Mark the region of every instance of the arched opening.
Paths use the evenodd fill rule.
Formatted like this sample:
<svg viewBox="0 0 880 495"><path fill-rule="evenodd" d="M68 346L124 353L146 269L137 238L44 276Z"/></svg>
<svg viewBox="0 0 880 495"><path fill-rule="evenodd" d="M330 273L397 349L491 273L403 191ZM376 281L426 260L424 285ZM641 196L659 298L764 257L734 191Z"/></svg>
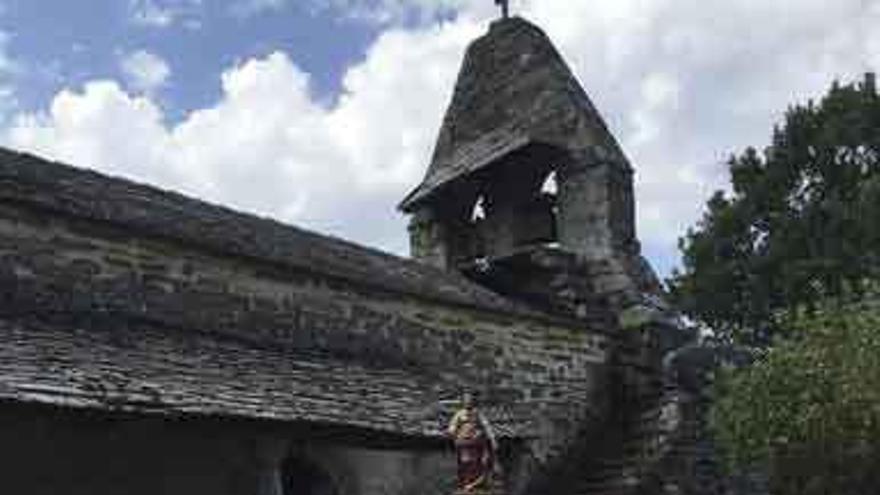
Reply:
<svg viewBox="0 0 880 495"><path fill-rule="evenodd" d="M471 223L477 223L481 220L486 219L486 213L485 208L486 208L484 195L483 197L482 195L477 198L471 210L470 219Z"/></svg>
<svg viewBox="0 0 880 495"><path fill-rule="evenodd" d="M545 178L540 191L542 193L554 196L558 194L558 186L556 172L554 169Z"/></svg>
<svg viewBox="0 0 880 495"><path fill-rule="evenodd" d="M557 231L556 227L558 208L557 201L558 187L555 169L552 168L544 174L537 176L532 176L531 183L526 185L529 192L521 198L517 198L517 203L514 210L514 218L516 225L515 247L523 247L543 244L550 245L557 243Z"/></svg>
<svg viewBox="0 0 880 495"><path fill-rule="evenodd" d="M559 188L557 176L556 167L554 166L546 177L541 187L540 194L549 205L550 211L550 233L548 237L543 240L546 245L555 247L559 246L558 234L559 212Z"/></svg>
<svg viewBox="0 0 880 495"><path fill-rule="evenodd" d="M564 167L567 158L564 152L552 146L534 143L501 156L464 177L450 181L444 189L436 194L432 216L443 225L440 241L443 245L442 255L448 264L464 271L487 272L486 267L497 261L535 248L559 246L558 224L563 202L559 199L565 194Z"/></svg>
<svg viewBox="0 0 880 495"><path fill-rule="evenodd" d="M334 485L332 478L322 469L313 463L297 457L290 456L283 463L281 467L282 494L287 495L338 495L338 491Z"/></svg>
<svg viewBox="0 0 880 495"><path fill-rule="evenodd" d="M450 257L456 265L469 265L484 255L484 235L483 230L490 205L486 196L478 191L467 191L461 194L462 198L458 200L453 213L454 221L450 222L450 229L447 234L450 244Z"/></svg>

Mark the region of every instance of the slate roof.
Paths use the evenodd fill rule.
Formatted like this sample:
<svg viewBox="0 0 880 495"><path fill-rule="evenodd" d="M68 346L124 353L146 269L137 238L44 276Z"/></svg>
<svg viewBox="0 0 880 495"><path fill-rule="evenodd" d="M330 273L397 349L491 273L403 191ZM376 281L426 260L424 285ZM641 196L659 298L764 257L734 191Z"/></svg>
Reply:
<svg viewBox="0 0 880 495"><path fill-rule="evenodd" d="M0 400L112 411L176 415L189 414L336 425L361 428L398 436L442 437L442 426L450 413L442 408L426 408L424 404L440 404L437 392L441 382L414 369L375 368L323 356L298 353L278 348L259 347L232 339L162 328L143 322L96 316L90 318L55 316L48 318L0 318ZM529 428L509 414L494 412L492 420L503 436L522 436Z"/></svg>
<svg viewBox="0 0 880 495"><path fill-rule="evenodd" d="M574 136L585 144L600 145L626 161L621 150L581 86L544 32L538 27L519 17L494 21L488 34L474 41L468 49L437 140L430 165L422 183L401 202L400 209L410 212L422 201L456 178L472 173L531 143L551 144L566 149L577 147L568 142L553 142L560 136Z"/></svg>
<svg viewBox="0 0 880 495"><path fill-rule="evenodd" d="M120 226L143 235L176 240L223 255L231 255L271 262L371 289L403 294L495 311L529 313L526 309L456 274L346 241L208 203L173 192L46 160L33 155L0 148L0 200L27 204L59 213Z"/></svg>

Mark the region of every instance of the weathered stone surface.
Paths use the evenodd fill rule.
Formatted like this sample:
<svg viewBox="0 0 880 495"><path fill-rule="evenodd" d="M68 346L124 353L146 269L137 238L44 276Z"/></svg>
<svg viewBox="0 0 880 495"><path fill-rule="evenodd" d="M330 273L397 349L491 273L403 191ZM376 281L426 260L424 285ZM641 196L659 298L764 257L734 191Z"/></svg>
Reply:
<svg viewBox="0 0 880 495"><path fill-rule="evenodd" d="M0 408L0 436L4 441L0 454L3 470L3 493L53 495L186 495L201 494L224 495L283 495L304 493L318 495L384 495L393 494L450 495L454 478L454 459L443 451L414 448L374 448L340 443L323 438L319 429L292 428L281 424L263 425L191 418L174 420L120 415L75 414L57 410Z"/></svg>
<svg viewBox="0 0 880 495"><path fill-rule="evenodd" d="M664 360L664 376L667 383L667 392L663 399L664 408L669 422L663 425L664 443L668 446L658 464L663 476L663 494L767 495L769 491L766 474L759 471L730 473L721 465L719 449L714 440L710 427L709 411L712 399L712 387L716 371L722 366L747 366L755 357L750 351L730 345L723 345L709 341L700 343L695 340L667 354Z"/></svg>
<svg viewBox="0 0 880 495"><path fill-rule="evenodd" d="M411 435L437 436L446 412L436 407L439 401L456 397L461 386L473 387L507 409L498 426L509 436L521 435L546 413L546 421L568 419L576 409L601 404L600 390L608 336L582 322L498 310L515 306L481 288L502 306L467 306L421 295L370 291L313 271L274 270L262 260L228 256L162 237L152 237L89 217L51 216L28 202L0 202L0 315L5 336L1 395L19 400L174 413L198 413L292 420L323 421ZM529 394L532 389L546 390L546 395ZM86 173L95 182L100 177Z"/></svg>
<svg viewBox="0 0 880 495"><path fill-rule="evenodd" d="M373 292L413 294L455 304L512 312L523 311L500 298L459 276L345 241L251 215L243 215L224 207L213 205L174 193L120 179L111 179L94 172L50 162L28 154L0 149L0 202L8 204L25 204L41 209L46 217L65 216L93 220L105 226L105 231L112 232L112 226L122 228L113 234L119 237L162 239L191 246L213 254L258 262L262 270L284 274L291 272L319 273L330 283L342 284Z"/></svg>
<svg viewBox="0 0 880 495"><path fill-rule="evenodd" d="M537 27L518 17L494 22L488 34L473 42L469 47L424 180L399 206L403 211L414 214L410 228L413 257L432 265L453 270L479 265L513 255L525 248L549 244L594 262L616 257L629 259L622 264L639 264L639 247L635 236L632 167L590 100L545 34ZM485 205L485 218L476 222L470 214L476 203ZM558 187L553 193L542 192L542 186L553 173Z"/></svg>

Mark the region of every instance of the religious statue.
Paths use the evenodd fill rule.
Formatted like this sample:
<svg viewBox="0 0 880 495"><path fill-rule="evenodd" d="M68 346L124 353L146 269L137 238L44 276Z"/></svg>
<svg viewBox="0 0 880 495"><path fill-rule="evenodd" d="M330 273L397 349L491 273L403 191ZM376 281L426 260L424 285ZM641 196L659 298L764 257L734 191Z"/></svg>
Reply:
<svg viewBox="0 0 880 495"><path fill-rule="evenodd" d="M495 438L489 423L485 417L477 408L473 395L469 392L465 392L462 397L462 408L457 411L452 418L448 427L447 432L454 442L457 462L457 494L479 494L489 489L494 471L497 446Z"/></svg>

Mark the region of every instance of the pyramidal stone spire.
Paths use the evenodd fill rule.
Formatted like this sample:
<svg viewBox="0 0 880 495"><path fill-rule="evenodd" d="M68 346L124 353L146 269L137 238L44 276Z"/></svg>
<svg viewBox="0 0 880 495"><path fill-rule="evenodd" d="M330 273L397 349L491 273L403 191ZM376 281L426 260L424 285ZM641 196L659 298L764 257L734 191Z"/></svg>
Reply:
<svg viewBox="0 0 880 495"><path fill-rule="evenodd" d="M503 155L532 142L542 142L575 151L595 152L623 164L627 162L617 143L587 95L545 33L538 27L520 17L495 20L487 34L473 42L468 49L456 84L452 100L446 112L427 173L422 183L404 199L400 206L403 211L412 212L415 206L448 183L488 165Z"/></svg>
<svg viewBox="0 0 880 495"><path fill-rule="evenodd" d="M580 84L542 29L519 17L494 20L488 32L469 46L424 179L398 206L402 211L413 214L410 225L412 255L417 259L448 269L471 270L474 265L504 259L531 249L555 249L598 260L619 252L637 253L633 221L632 169L616 141ZM550 177L557 183L551 195L543 185ZM476 204L482 215L473 215Z"/></svg>

